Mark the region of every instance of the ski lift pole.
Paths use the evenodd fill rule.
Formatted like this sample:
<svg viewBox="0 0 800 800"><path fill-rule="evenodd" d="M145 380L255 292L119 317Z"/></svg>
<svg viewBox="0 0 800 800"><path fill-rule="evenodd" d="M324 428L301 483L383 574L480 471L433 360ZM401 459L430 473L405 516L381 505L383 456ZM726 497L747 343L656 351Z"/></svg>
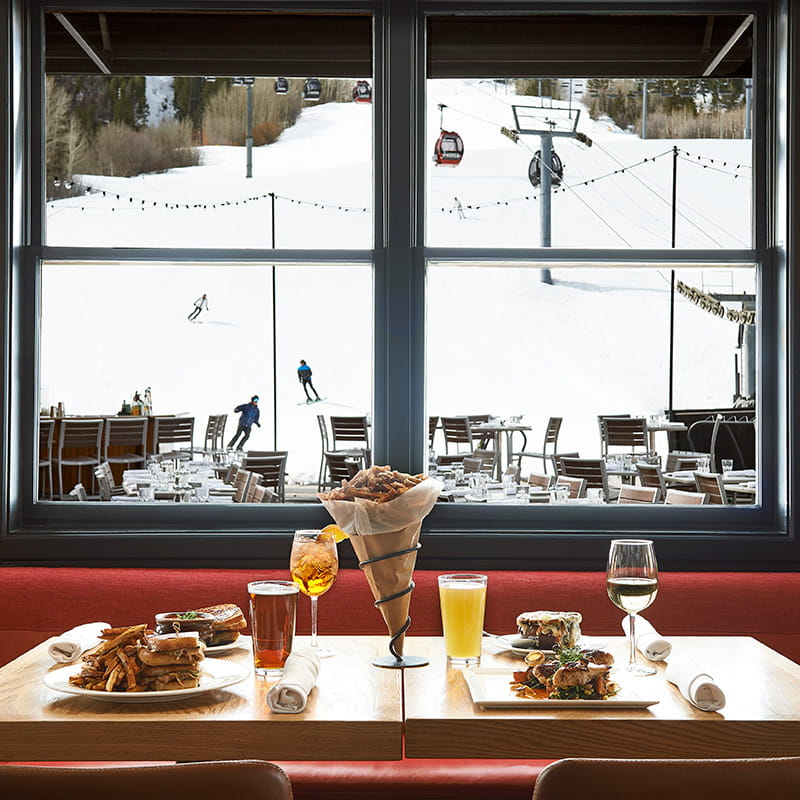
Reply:
<svg viewBox="0 0 800 800"><path fill-rule="evenodd" d="M253 136L253 101L252 94L253 84L249 82L246 86L247 94L247 118L246 143L247 153L246 178L252 178L252 158Z"/></svg>
<svg viewBox="0 0 800 800"><path fill-rule="evenodd" d="M674 329L675 307L675 268L671 269L670 286L669 344L669 371L668 394L668 411L671 412L673 408L674 355ZM676 208L677 186L677 168L678 150L677 146L673 146L672 204L671 247L676 248Z"/></svg>
<svg viewBox="0 0 800 800"><path fill-rule="evenodd" d="M539 166L541 178L540 189L540 244L542 248L551 246L551 206L552 168L552 133L546 132L541 135L541 148ZM552 284L551 270L543 267L540 271L540 282L547 284Z"/></svg>

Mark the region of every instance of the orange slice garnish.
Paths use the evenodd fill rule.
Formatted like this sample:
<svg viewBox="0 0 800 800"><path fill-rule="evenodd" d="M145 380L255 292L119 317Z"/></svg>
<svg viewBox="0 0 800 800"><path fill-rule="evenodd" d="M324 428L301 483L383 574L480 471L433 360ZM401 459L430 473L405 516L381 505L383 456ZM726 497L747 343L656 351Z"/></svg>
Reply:
<svg viewBox="0 0 800 800"><path fill-rule="evenodd" d="M333 537L334 541L337 543L345 539L349 538L349 535L343 531L340 527L334 524L331 524L322 529L321 533Z"/></svg>

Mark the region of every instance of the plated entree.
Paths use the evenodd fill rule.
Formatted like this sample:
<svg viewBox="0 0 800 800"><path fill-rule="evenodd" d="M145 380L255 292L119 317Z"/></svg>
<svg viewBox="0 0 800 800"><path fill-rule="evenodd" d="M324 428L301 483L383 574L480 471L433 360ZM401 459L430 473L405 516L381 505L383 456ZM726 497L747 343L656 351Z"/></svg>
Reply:
<svg viewBox="0 0 800 800"><path fill-rule="evenodd" d="M552 656L536 650L526 654L525 661L528 666L526 671L514 671L511 689L517 697L532 699L587 700L601 700L615 695L620 689L609 677L613 656L604 650L573 647L556 647Z"/></svg>

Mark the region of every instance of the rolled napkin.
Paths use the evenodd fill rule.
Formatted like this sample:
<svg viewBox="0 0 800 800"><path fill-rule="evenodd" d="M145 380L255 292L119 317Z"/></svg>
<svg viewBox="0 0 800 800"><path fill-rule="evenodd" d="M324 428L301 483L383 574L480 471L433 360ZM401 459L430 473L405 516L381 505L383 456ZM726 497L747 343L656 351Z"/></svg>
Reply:
<svg viewBox="0 0 800 800"><path fill-rule="evenodd" d="M652 661L665 661L669 656L672 649L671 643L660 635L647 619L637 615L635 626L636 647L645 657ZM622 621L622 627L626 635L629 635L629 617L625 616Z"/></svg>
<svg viewBox="0 0 800 800"><path fill-rule="evenodd" d="M723 691L714 681L712 676L707 673L701 664L691 657L687 656L677 656L668 663L665 674L668 681L676 685L686 699L697 708L704 711L716 711L722 709L725 705L725 696Z"/></svg>
<svg viewBox="0 0 800 800"><path fill-rule="evenodd" d="M278 713L301 713L307 705L308 696L315 685L320 665L318 656L309 649L290 653L287 659L284 668L282 677L279 682L271 687L267 694L267 702L271 711Z"/></svg>
<svg viewBox="0 0 800 800"><path fill-rule="evenodd" d="M63 663L74 661L85 651L98 644L99 636L104 629L112 627L107 622L94 622L77 626L57 637L53 637L48 646L48 653L56 662Z"/></svg>

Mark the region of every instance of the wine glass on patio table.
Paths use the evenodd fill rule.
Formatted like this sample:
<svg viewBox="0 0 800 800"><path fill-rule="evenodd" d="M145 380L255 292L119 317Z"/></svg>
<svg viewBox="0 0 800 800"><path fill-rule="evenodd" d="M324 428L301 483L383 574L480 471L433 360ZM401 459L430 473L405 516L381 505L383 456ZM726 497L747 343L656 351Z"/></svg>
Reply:
<svg viewBox="0 0 800 800"><path fill-rule="evenodd" d="M301 592L310 597L311 605L311 646L316 654L322 658L334 655L334 651L319 647L317 639L317 603L319 596L325 593L332 585L338 573L338 556L335 536L328 532L317 530L297 530L294 535L290 559L290 568L293 581L299 586Z"/></svg>
<svg viewBox="0 0 800 800"><path fill-rule="evenodd" d="M655 599L658 589L658 570L652 541L644 540L613 540L610 546L607 569L607 588L608 596L615 605L628 614L629 654L629 662L626 668L633 675L646 676L655 674L655 669L637 663L635 625L637 613L649 607Z"/></svg>

